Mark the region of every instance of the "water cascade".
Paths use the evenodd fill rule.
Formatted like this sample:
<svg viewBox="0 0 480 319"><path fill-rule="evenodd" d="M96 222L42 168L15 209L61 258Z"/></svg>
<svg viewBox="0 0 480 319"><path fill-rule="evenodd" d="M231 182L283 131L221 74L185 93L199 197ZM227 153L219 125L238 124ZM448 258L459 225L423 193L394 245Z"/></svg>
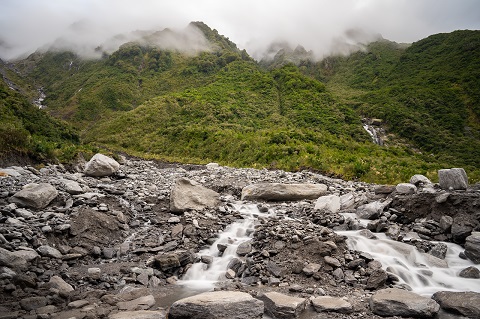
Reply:
<svg viewBox="0 0 480 319"><path fill-rule="evenodd" d="M243 219L235 222L227 227L226 230L220 233L217 240L207 249L200 251L197 255L210 257L214 260L208 264L201 262L193 264L187 272L180 283L181 284L190 288L200 288L209 289L213 288L216 282L225 278L225 274L228 264L234 257L238 257L236 252L239 245L250 240L249 235L253 233L255 222L258 217L267 217L272 216L273 212L261 213L256 204L234 204L233 208L242 215ZM226 247L223 253L218 248L224 245Z"/></svg>

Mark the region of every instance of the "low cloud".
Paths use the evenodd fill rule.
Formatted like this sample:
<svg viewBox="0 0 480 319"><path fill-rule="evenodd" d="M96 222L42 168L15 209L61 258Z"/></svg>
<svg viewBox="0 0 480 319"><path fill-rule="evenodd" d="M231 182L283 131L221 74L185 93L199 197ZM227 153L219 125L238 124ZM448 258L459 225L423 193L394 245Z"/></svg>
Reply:
<svg viewBox="0 0 480 319"><path fill-rule="evenodd" d="M86 56L95 55L95 48L100 46L107 51L115 50L123 40L138 39L138 35L146 31L157 31L169 28L178 32L186 32L183 38L164 36L158 44L179 49L204 49L204 39L190 30L184 31L190 21L202 21L230 39L257 59L262 57L273 42L285 42L294 47L300 44L320 58L333 52L349 52L361 47L365 43L376 39L380 34L386 39L398 42L413 42L435 33L453 31L457 29L480 29L480 0L340 0L336 1L322 0L301 0L295 1L275 0L245 0L239 1L203 0L135 0L67 0L3 0L0 15L0 59L11 59L34 52L39 48L70 48ZM188 45L193 43L193 48Z"/></svg>

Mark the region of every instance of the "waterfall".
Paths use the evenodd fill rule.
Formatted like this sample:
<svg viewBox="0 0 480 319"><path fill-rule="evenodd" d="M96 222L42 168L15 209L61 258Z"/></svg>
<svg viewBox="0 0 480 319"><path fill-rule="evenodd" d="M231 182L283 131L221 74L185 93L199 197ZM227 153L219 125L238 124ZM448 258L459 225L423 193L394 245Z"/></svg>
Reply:
<svg viewBox="0 0 480 319"><path fill-rule="evenodd" d="M228 226L224 231L219 234L218 238L210 247L199 252L198 256L202 256L211 257L211 263L207 264L203 262L199 262L192 265L179 284L192 288L213 288L217 281L225 279L225 274L229 263L234 257L238 257L236 251L239 245L251 239L250 235L253 233L255 222L259 216L268 217L273 215L271 211L264 213L260 212L256 204L234 204L233 208L242 215L243 219L235 222ZM226 246L225 251L221 252L219 247Z"/></svg>

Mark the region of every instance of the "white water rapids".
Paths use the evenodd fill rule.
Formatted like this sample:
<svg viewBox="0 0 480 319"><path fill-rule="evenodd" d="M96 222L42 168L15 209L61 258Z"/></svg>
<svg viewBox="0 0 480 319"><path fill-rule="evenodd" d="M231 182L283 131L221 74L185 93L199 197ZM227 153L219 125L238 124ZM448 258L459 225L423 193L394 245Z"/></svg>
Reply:
<svg viewBox="0 0 480 319"><path fill-rule="evenodd" d="M398 284L406 284L415 292L422 295L431 295L438 291L471 291L480 292L480 280L459 277L459 272L467 267L472 266L479 268L470 261L461 259L458 254L464 250L461 246L451 243L445 243L448 247L446 258L441 260L427 254L419 252L413 245L388 239L384 233L376 233L377 239L369 239L359 234L359 231L342 231L337 233L348 237L347 243L350 249L369 253L374 259L381 262L383 270L396 275L399 279ZM237 257L236 250L240 244L251 239L249 235L253 232L255 222L258 216L267 217L274 215L271 209L268 213L261 213L256 204L239 204L233 206L242 215L244 219L231 224L226 230L220 233L218 238L209 248L198 252L199 256L213 256L213 262L208 265L202 262L196 263L189 269L180 284L190 289L213 289L216 282L224 280L228 265L232 258ZM222 254L218 248L218 243L228 246ZM367 221L360 220L360 224L365 225ZM344 217L352 218L353 216L348 215Z"/></svg>
<svg viewBox="0 0 480 319"><path fill-rule="evenodd" d="M218 238L210 247L199 252L198 256L209 256L213 257L213 262L208 265L202 262L196 263L188 270L180 284L192 288L213 288L216 282L225 278L225 274L228 264L236 256L236 250L241 243L252 239L248 236L253 232L255 222L259 216L265 217L272 216L273 212L264 213L260 212L256 204L234 204L233 206L243 217L243 219L233 223L226 228L226 230L220 233ZM218 248L218 244L226 245L227 247L222 254Z"/></svg>

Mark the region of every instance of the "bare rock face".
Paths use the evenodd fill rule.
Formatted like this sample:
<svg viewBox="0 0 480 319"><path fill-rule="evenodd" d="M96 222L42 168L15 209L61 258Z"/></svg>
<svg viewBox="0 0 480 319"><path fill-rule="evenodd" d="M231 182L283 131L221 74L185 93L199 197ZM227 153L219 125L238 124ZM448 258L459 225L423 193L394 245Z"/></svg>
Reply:
<svg viewBox="0 0 480 319"><path fill-rule="evenodd" d="M307 199L315 199L326 194L327 192L327 186L323 184L293 184L271 183L260 183L247 186L242 189L242 193L241 200L256 200L279 201L293 201Z"/></svg>
<svg viewBox="0 0 480 319"><path fill-rule="evenodd" d="M37 184L33 183L24 186L22 190L14 194L10 199L10 201L17 204L21 206L31 207L37 209L41 209L46 207L51 201L57 197L58 193L54 186L50 184L46 183Z"/></svg>
<svg viewBox="0 0 480 319"><path fill-rule="evenodd" d="M463 168L453 168L451 169L442 169L438 171L439 183L441 188L446 190L450 189L455 190L466 190L468 186L468 178L466 173Z"/></svg>
<svg viewBox="0 0 480 319"><path fill-rule="evenodd" d="M209 189L194 181L185 178L181 178L176 180L175 184L172 189L170 199L170 210L173 212L182 212L188 210L201 210L207 207L217 207L219 200L219 194L213 190Z"/></svg>
<svg viewBox="0 0 480 319"><path fill-rule="evenodd" d="M442 291L435 293L432 297L435 301L439 303L442 309L463 315L469 318L480 318L480 293L474 292L461 292Z"/></svg>
<svg viewBox="0 0 480 319"><path fill-rule="evenodd" d="M418 295L418 294L404 290L395 288L388 288L376 292L370 299L370 309L376 314L382 316L397 316L421 318L429 318L434 316L438 312L440 308L439 304L432 299Z"/></svg>
<svg viewBox="0 0 480 319"><path fill-rule="evenodd" d="M96 153L85 166L84 174L90 176L99 177L112 175L114 173L120 168L120 164L114 159L99 153Z"/></svg>
<svg viewBox="0 0 480 319"><path fill-rule="evenodd" d="M294 297L283 294L276 292L268 292L259 296L259 299L263 301L265 305L265 311L269 314L274 318L297 318L303 310L304 312L307 302L307 300L303 298Z"/></svg>
<svg viewBox="0 0 480 319"><path fill-rule="evenodd" d="M264 310L264 306L263 302L244 292L228 291L216 291L212 292L208 292L176 301L170 308L168 316L169 319L214 319L218 318L229 319L249 319L262 318Z"/></svg>

